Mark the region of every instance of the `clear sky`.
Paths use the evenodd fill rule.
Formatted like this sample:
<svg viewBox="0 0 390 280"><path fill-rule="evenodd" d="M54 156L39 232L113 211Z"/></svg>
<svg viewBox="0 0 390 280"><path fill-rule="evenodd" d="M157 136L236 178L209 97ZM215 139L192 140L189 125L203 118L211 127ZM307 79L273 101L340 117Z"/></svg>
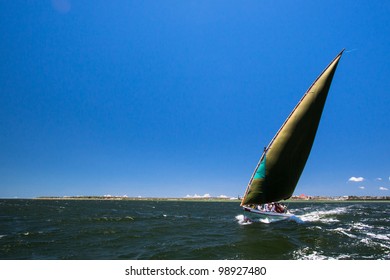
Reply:
<svg viewBox="0 0 390 280"><path fill-rule="evenodd" d="M44 0L40 1L0 0L0 197L29 197L59 195L110 195L181 197L188 195L235 196L242 195L261 153L292 109L317 76L342 49L346 49L334 77L312 152L294 194L323 195L390 195L390 1L335 0L313 1L277 1L271 0L217 1L136 1L124 0L108 1Z"/></svg>

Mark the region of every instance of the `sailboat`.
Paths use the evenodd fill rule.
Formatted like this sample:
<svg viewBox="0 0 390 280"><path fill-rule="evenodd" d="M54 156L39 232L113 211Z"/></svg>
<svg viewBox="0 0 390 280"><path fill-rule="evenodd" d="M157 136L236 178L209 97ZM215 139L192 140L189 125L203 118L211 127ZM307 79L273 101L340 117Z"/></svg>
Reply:
<svg viewBox="0 0 390 280"><path fill-rule="evenodd" d="M292 111L263 152L250 179L240 205L246 212L246 218L250 220L257 219L268 219L268 221L283 220L291 218L293 214L279 206L281 201L289 199L292 195L295 189L301 174L304 168L312 147L326 100L331 83L339 61L344 51L343 49L331 62L312 84ZM266 208L270 206L277 207L276 210Z"/></svg>

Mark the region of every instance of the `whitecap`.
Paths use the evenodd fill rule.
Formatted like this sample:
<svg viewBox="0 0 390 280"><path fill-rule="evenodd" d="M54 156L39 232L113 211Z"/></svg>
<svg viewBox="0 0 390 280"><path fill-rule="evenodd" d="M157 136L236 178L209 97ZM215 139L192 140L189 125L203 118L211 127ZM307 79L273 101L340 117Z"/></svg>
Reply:
<svg viewBox="0 0 390 280"><path fill-rule="evenodd" d="M381 234L367 233L365 234L373 238L383 240L390 240L389 236L387 235Z"/></svg>
<svg viewBox="0 0 390 280"><path fill-rule="evenodd" d="M372 226L359 222L357 223L352 224L352 227L359 230L368 229L370 229L374 227Z"/></svg>
<svg viewBox="0 0 390 280"><path fill-rule="evenodd" d="M379 243L380 246L387 249L390 249L390 246L389 246L385 244Z"/></svg>
<svg viewBox="0 0 390 280"><path fill-rule="evenodd" d="M337 259L339 260L348 259L349 259L354 255L342 254L338 256Z"/></svg>
<svg viewBox="0 0 390 280"><path fill-rule="evenodd" d="M359 241L365 244L368 245L371 243L371 240L368 238L364 238Z"/></svg>
<svg viewBox="0 0 390 280"><path fill-rule="evenodd" d="M384 244L378 241L375 241L369 238L364 238L359 241L365 244L370 247L373 246L378 246L378 245L383 248L390 249L390 246L386 244Z"/></svg>
<svg viewBox="0 0 390 280"><path fill-rule="evenodd" d="M335 229L331 229L330 231L340 232L341 233L351 238L357 238L357 236L353 234L346 232L351 230L349 229L337 228Z"/></svg>
<svg viewBox="0 0 390 280"><path fill-rule="evenodd" d="M0 235L0 239L6 236L7 235Z"/></svg>
<svg viewBox="0 0 390 280"><path fill-rule="evenodd" d="M306 260L324 260L329 259L329 257L325 257L327 256L323 255L323 252L313 251L308 247L305 247L305 248L294 251L293 254L295 258L295 259Z"/></svg>

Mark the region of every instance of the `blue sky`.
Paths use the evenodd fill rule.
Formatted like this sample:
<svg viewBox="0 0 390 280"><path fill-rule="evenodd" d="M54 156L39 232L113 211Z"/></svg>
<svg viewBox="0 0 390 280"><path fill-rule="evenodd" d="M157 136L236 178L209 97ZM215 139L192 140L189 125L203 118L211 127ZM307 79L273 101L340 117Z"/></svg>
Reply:
<svg viewBox="0 0 390 280"><path fill-rule="evenodd" d="M108 1L45 0L41 1L2 0L0 4L0 182L0 197L32 197L48 195L112 195L182 197L188 195L242 195L261 153L297 102L317 76L342 49L346 48L335 75L312 151L295 193L311 195L389 195L390 183L389 114L390 64L390 1L318 1L132 1L128 0Z"/></svg>

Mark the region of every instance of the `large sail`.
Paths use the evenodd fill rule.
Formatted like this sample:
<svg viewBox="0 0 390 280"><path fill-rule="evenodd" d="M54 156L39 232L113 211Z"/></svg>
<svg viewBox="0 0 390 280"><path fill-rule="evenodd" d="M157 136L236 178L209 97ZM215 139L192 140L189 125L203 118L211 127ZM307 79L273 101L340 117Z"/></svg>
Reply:
<svg viewBox="0 0 390 280"><path fill-rule="evenodd" d="M327 67L315 81L301 99L269 144L260 159L250 180L244 196L240 205L259 204L278 201L290 198L292 195L308 158L317 130L328 93L337 65L343 52L343 50Z"/></svg>

